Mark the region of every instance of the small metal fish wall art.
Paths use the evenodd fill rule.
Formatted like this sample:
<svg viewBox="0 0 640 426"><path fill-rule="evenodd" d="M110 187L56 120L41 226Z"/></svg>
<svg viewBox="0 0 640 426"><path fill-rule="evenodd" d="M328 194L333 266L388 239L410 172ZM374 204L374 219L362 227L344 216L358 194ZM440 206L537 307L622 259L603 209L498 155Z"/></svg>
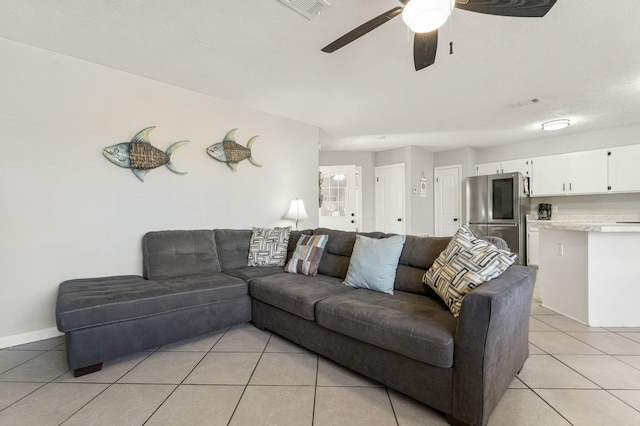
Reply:
<svg viewBox="0 0 640 426"><path fill-rule="evenodd" d="M239 144L235 140L235 133L238 128L234 128L227 133L222 142L216 143L207 148L207 152L212 158L225 163L235 172L237 171L237 164L241 161L247 159L255 166L262 167L252 156L252 145L259 136L252 136L245 147Z"/></svg>
<svg viewBox="0 0 640 426"><path fill-rule="evenodd" d="M139 132L132 138L130 142L125 142L110 146L104 149L103 153L106 158L113 163L121 167L131 169L134 174L140 181L144 182L144 177L150 170L164 165L174 173L183 175L188 173L178 170L171 161L171 156L176 149L190 142L187 140L179 141L172 144L165 152L151 145L149 138L149 132L155 128L155 125L144 129Z"/></svg>

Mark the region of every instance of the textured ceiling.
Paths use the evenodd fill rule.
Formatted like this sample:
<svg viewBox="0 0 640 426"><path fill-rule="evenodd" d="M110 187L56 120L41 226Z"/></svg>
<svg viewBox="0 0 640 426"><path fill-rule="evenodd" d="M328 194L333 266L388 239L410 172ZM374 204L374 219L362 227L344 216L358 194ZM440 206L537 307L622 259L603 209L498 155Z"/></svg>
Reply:
<svg viewBox="0 0 640 426"><path fill-rule="evenodd" d="M323 150L378 150L414 144L435 151L464 147L490 146L631 124L640 123L640 3L636 0L559 0L545 18L515 18L488 16L456 9L440 33L436 64L419 72L414 72L411 39L400 16L333 54L322 53L319 49L358 25L399 4L396 0L330 0L332 6L311 22L276 0L63 0L0 0L0 36L227 100L256 109L319 126L332 137L323 142ZM541 122L556 118L571 118L570 128L554 133L540 131ZM449 42L454 41L454 55L449 55Z"/></svg>

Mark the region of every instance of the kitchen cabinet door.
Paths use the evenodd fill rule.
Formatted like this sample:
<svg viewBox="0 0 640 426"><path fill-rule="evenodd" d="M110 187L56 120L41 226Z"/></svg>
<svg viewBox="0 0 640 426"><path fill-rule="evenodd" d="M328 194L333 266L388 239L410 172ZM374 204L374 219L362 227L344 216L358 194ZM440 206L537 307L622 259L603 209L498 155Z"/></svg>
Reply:
<svg viewBox="0 0 640 426"><path fill-rule="evenodd" d="M491 163L484 163L476 165L476 176L480 176L487 175L497 174L501 173L501 162L493 162Z"/></svg>
<svg viewBox="0 0 640 426"><path fill-rule="evenodd" d="M567 175L567 166L566 168L567 157L565 153L559 155L555 155L533 158L531 162L531 173L530 192L531 196L541 196L564 195L567 189L566 181Z"/></svg>
<svg viewBox="0 0 640 426"><path fill-rule="evenodd" d="M608 184L607 159L607 150L603 149L572 153L567 155L568 178L565 186L568 194L599 194L606 193Z"/></svg>
<svg viewBox="0 0 640 426"><path fill-rule="evenodd" d="M630 145L628 146L616 147L609 150L608 163L608 184L610 192L635 192L640 191L640 145Z"/></svg>
<svg viewBox="0 0 640 426"><path fill-rule="evenodd" d="M501 173L513 173L518 172L522 174L522 175L526 177L530 176L530 159L519 159L515 160L501 161Z"/></svg>
<svg viewBox="0 0 640 426"><path fill-rule="evenodd" d="M532 158L531 196L571 195L586 194L602 194L607 192L607 150L594 150Z"/></svg>

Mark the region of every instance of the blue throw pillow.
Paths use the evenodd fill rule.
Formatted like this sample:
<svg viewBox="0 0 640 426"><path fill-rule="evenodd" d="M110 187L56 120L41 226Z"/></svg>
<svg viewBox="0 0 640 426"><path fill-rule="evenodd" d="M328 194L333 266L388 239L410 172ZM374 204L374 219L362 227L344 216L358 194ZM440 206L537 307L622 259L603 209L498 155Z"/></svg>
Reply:
<svg viewBox="0 0 640 426"><path fill-rule="evenodd" d="M378 239L371 238L361 235L357 235L344 284L357 288L364 288L389 294L393 294L393 290L398 262L401 254L406 237L402 235L396 235L391 237Z"/></svg>

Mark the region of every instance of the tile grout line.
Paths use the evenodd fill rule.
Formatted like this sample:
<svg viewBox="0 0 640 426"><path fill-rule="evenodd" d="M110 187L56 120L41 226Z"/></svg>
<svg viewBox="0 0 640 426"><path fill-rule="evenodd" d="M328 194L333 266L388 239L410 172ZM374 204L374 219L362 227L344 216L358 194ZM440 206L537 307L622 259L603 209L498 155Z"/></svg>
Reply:
<svg viewBox="0 0 640 426"><path fill-rule="evenodd" d="M573 425L567 418L548 401L544 398L533 388L523 380L519 379L525 386L539 398L556 413L568 423L568 424ZM544 352L544 355L547 355L560 362L564 365L561 361L543 349L535 345L529 341L529 344L531 344L535 347ZM557 328L541 320L538 320L553 328ZM592 381L585 377L590 383ZM561 333L563 331L558 329ZM576 372L578 374L582 376L581 374ZM598 386L595 382L594 384ZM571 367L569 367L572 371ZM515 376L518 377L518 375Z"/></svg>
<svg viewBox="0 0 640 426"><path fill-rule="evenodd" d="M548 406L562 418L567 421L568 424L572 425L574 425L548 401L541 396L535 389L528 385L525 381L518 378L519 381L525 385L528 389ZM535 345L534 346L542 351L546 355L548 355L555 359L553 356L544 350ZM532 344L531 342L528 343ZM518 377L518 375L515 376Z"/></svg>
<svg viewBox="0 0 640 426"><path fill-rule="evenodd" d="M564 330L558 329L558 331L566 335L579 341L584 344L593 348L602 353L600 354L551 354L540 348L538 348L557 361L577 374L598 387L598 389L570 388L531 388L527 383L522 380L520 381L523 383L543 401L570 424L573 424L564 416L548 401L543 398L536 390L537 389L567 390L604 391L631 408L635 411L640 412L640 411L605 388L587 377L559 359L556 355L570 355L587 356L591 355L600 356L604 355L617 360L625 364L637 369L637 368L617 358L613 355L601 350L600 349L569 334L570 330ZM617 333L603 328L603 333L619 334ZM538 320L551 327L557 328L539 318ZM632 341L635 340L628 338L625 336L620 336ZM576 333L581 331L572 331Z"/></svg>
<svg viewBox="0 0 640 426"><path fill-rule="evenodd" d="M152 412L143 423L145 426L149 421L175 392L194 371L201 364L204 359L215 345L222 337L222 336L206 351L176 351L174 352L189 353L198 352L202 354L201 358L189 371L182 379L180 383L176 384L174 388ZM169 353L175 351L160 351L161 347L160 345L154 353ZM224 336L228 330L228 328L223 335Z"/></svg>
<svg viewBox="0 0 640 426"><path fill-rule="evenodd" d="M316 354L316 373L314 389L314 394L312 408L312 414L311 425L313 426L315 423L315 414L317 397L318 383L319 370L320 356Z"/></svg>
<svg viewBox="0 0 640 426"><path fill-rule="evenodd" d="M227 426L229 426L245 394L251 380L262 358L266 351L266 349L273 336L273 332L269 332L270 334L268 339L264 347L256 364L253 369L241 394L227 423Z"/></svg>
<svg viewBox="0 0 640 426"><path fill-rule="evenodd" d="M148 352L146 356L117 378L113 382L107 383L86 383L88 382L74 383L76 385L81 384L103 384L107 385L103 390L99 392L92 398L84 404L71 414L63 421L59 424L61 425L67 422L81 410L87 406L105 392L116 384L123 377L139 365L150 356L153 352ZM61 377L68 372L72 371L68 369L68 371L64 373L56 378L57 379ZM72 383L74 382L57 382L60 383Z"/></svg>
<svg viewBox="0 0 640 426"><path fill-rule="evenodd" d="M529 388L532 392L546 404L563 419L566 420L569 425L575 425L568 419L558 410L549 402L540 395L535 389L531 388Z"/></svg>
<svg viewBox="0 0 640 426"><path fill-rule="evenodd" d="M391 408L396 424L396 426L399 426L399 423L394 405L389 392L389 389L386 385L384 388L391 407Z"/></svg>
<svg viewBox="0 0 640 426"><path fill-rule="evenodd" d="M611 392L611 390L615 390L613 389L603 389L612 396L628 406L637 412L640 412L640 410L630 404ZM619 390L629 390L627 389L616 389Z"/></svg>

